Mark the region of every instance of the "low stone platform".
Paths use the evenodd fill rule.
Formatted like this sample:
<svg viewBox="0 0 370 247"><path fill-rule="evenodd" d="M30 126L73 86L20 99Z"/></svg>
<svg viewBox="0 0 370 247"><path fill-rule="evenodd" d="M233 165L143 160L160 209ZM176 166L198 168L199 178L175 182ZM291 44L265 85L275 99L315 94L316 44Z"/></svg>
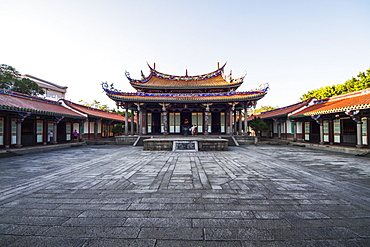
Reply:
<svg viewBox="0 0 370 247"><path fill-rule="evenodd" d="M138 137L139 136L134 135L132 136L115 136L115 143L119 145L133 145L136 141Z"/></svg>
<svg viewBox="0 0 370 247"><path fill-rule="evenodd" d="M186 152L209 151L228 151L228 140L220 138L209 138L187 137L172 137L170 138L152 138L144 140L144 151L171 151Z"/></svg>

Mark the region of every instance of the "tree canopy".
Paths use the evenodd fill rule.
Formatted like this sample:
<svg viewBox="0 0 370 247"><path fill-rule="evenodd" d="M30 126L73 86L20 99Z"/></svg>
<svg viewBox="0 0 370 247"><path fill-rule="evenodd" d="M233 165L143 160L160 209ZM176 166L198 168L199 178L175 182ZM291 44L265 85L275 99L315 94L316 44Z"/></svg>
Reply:
<svg viewBox="0 0 370 247"><path fill-rule="evenodd" d="M120 134L124 133L124 126L121 124L117 124L112 128L112 132L115 134Z"/></svg>
<svg viewBox="0 0 370 247"><path fill-rule="evenodd" d="M81 100L77 101L82 105L89 107L90 107L101 110L107 111L111 111L108 106L107 104L103 104L100 102L96 100L95 100L88 102Z"/></svg>
<svg viewBox="0 0 370 247"><path fill-rule="evenodd" d="M256 134L260 135L262 131L264 131L268 130L268 127L266 123L259 117L256 117L249 121L248 120L248 125L253 129Z"/></svg>
<svg viewBox="0 0 370 247"><path fill-rule="evenodd" d="M330 86L322 87L318 89L312 90L301 96L300 100L305 100L310 98L313 97L317 98L319 100L348 93L370 88L370 68L365 72L359 72L359 73L356 78L354 77L348 80L344 83Z"/></svg>
<svg viewBox="0 0 370 247"><path fill-rule="evenodd" d="M259 113L268 111L273 110L278 108L280 107L266 106L261 106L261 107L254 109L252 109L248 110L248 114L249 113L248 115L252 115Z"/></svg>
<svg viewBox="0 0 370 247"><path fill-rule="evenodd" d="M18 92L29 95L36 96L45 94L45 91L35 82L27 78L21 78L21 76L19 72L13 67L5 64L1 64L0 67L0 88Z"/></svg>

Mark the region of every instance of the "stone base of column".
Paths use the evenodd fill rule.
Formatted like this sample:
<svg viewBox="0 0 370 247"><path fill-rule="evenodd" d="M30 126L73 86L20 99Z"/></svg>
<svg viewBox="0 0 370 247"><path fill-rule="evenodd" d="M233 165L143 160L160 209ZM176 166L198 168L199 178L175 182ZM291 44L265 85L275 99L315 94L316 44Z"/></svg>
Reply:
<svg viewBox="0 0 370 247"><path fill-rule="evenodd" d="M320 145L324 145L326 143L324 142L319 142Z"/></svg>
<svg viewBox="0 0 370 247"><path fill-rule="evenodd" d="M356 145L356 148L363 148L365 146L361 145Z"/></svg>
<svg viewBox="0 0 370 247"><path fill-rule="evenodd" d="M24 145L18 144L14 146L17 148L20 148Z"/></svg>
<svg viewBox="0 0 370 247"><path fill-rule="evenodd" d="M207 131L202 134L206 135L209 135L209 133Z"/></svg>

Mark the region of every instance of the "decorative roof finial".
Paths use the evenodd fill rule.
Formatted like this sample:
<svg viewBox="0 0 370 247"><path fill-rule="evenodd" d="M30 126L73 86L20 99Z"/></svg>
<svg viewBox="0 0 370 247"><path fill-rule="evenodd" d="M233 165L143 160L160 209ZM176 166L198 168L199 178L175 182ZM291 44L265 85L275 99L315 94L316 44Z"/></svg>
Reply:
<svg viewBox="0 0 370 247"><path fill-rule="evenodd" d="M186 75L184 76L188 76L188 70L186 68Z"/></svg>
<svg viewBox="0 0 370 247"><path fill-rule="evenodd" d="M142 70L141 71L141 75L142 79L145 79L145 77Z"/></svg>
<svg viewBox="0 0 370 247"><path fill-rule="evenodd" d="M220 64L221 63L217 62L217 69L220 69Z"/></svg>
<svg viewBox="0 0 370 247"><path fill-rule="evenodd" d="M155 71L156 67L156 63L154 62L153 70L154 69Z"/></svg>

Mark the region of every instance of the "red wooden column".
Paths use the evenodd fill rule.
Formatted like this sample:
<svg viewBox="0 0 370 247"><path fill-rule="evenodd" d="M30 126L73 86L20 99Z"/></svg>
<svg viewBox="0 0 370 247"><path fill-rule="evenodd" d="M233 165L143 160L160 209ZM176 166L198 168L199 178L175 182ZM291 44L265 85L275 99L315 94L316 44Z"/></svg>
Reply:
<svg viewBox="0 0 370 247"><path fill-rule="evenodd" d="M126 102L124 103L125 109L125 134L127 137L128 133L128 103Z"/></svg>

